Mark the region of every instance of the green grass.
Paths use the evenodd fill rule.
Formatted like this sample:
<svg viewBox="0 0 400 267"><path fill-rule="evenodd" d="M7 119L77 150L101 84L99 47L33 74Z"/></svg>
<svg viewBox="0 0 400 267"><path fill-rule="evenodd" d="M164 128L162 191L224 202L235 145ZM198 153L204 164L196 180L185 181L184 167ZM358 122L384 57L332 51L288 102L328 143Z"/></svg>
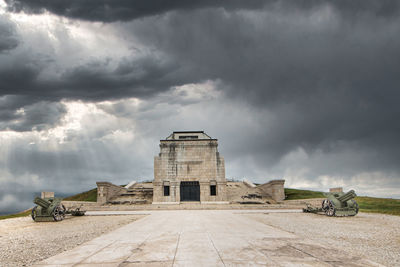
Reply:
<svg viewBox="0 0 400 267"><path fill-rule="evenodd" d="M31 213L31 209L24 211L19 213L7 215L0 215L0 220L12 218L22 217L29 216Z"/></svg>
<svg viewBox="0 0 400 267"><path fill-rule="evenodd" d="M307 190L302 190L286 188L284 190L286 198L284 199L287 200L303 199L316 198L323 198L325 197L322 192Z"/></svg>
<svg viewBox="0 0 400 267"><path fill-rule="evenodd" d="M64 199L64 200L71 201L83 201L96 202L97 200L97 188L81 193L65 198Z"/></svg>
<svg viewBox="0 0 400 267"><path fill-rule="evenodd" d="M361 212L381 213L385 214L396 215L400 216L400 199L379 198L371 197L359 196L355 198L355 199L359 206ZM325 197L322 192L306 190L302 190L285 188L286 200L303 199L314 198L323 198Z"/></svg>
<svg viewBox="0 0 400 267"><path fill-rule="evenodd" d="M362 197L356 197L355 199L359 206L360 210L360 211L364 212L381 213L387 214L396 215L400 216L400 201L399 199L377 198L360 196Z"/></svg>

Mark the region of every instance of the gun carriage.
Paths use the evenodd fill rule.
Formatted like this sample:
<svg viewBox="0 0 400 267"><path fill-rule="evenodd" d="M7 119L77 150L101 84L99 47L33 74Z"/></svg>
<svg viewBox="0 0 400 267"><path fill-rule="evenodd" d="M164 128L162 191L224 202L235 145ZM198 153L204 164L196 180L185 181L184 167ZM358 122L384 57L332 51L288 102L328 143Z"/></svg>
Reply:
<svg viewBox="0 0 400 267"><path fill-rule="evenodd" d="M357 196L354 190L350 190L350 191L346 193L342 192L338 192L324 193L327 198L322 201L322 208L314 208L307 204L307 208L303 209L303 212L314 213L323 213L328 216L354 216L358 213L359 209L357 202L353 199Z"/></svg>
<svg viewBox="0 0 400 267"><path fill-rule="evenodd" d="M32 209L31 216L33 220L37 222L42 221L60 221L64 219L65 217L66 212L66 208L61 203L62 199L60 198L48 197L50 198L44 198L36 197L33 202L37 205Z"/></svg>

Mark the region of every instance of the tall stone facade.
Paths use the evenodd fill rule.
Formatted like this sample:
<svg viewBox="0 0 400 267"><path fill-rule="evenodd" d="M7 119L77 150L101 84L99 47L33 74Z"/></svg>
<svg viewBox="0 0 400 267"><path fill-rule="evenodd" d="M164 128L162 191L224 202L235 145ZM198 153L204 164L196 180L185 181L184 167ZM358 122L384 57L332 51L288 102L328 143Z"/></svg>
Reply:
<svg viewBox="0 0 400 267"><path fill-rule="evenodd" d="M174 132L164 140L160 140L160 154L154 158L153 204L178 204L185 201L199 201L202 203L227 203L225 171L224 158L218 154L218 140L212 138L202 131L194 131L190 132Z"/></svg>

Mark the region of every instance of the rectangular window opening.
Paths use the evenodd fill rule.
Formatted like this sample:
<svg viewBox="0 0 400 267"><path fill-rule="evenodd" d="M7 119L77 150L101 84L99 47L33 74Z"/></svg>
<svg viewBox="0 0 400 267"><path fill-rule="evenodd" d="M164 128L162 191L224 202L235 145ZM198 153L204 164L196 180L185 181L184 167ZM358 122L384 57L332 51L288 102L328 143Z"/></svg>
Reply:
<svg viewBox="0 0 400 267"><path fill-rule="evenodd" d="M179 139L198 139L198 136L179 136Z"/></svg>
<svg viewBox="0 0 400 267"><path fill-rule="evenodd" d="M164 189L164 196L170 196L170 186L168 185L167 187L165 184Z"/></svg>
<svg viewBox="0 0 400 267"><path fill-rule="evenodd" d="M212 196L216 196L216 185L210 185L210 195Z"/></svg>

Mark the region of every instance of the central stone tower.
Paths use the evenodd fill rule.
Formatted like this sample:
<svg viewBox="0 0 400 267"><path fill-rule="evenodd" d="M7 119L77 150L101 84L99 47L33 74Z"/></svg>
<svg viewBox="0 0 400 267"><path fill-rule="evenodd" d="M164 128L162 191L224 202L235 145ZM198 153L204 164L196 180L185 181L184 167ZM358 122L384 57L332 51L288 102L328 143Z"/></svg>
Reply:
<svg viewBox="0 0 400 267"><path fill-rule="evenodd" d="M153 204L178 204L182 202L191 201L204 203L227 204L224 158L219 155L218 148L218 140L212 138L202 131L186 131L184 132L174 132L164 140L160 140L160 153L154 159Z"/></svg>

